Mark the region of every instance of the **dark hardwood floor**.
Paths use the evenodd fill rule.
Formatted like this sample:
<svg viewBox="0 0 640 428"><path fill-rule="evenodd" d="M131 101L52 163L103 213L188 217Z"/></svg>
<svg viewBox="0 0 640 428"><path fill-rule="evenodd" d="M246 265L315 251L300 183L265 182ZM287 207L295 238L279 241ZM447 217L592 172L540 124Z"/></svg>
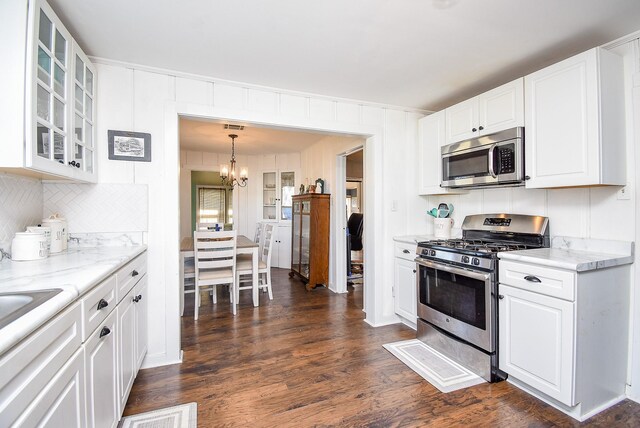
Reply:
<svg viewBox="0 0 640 428"><path fill-rule="evenodd" d="M250 290L242 292L238 314L233 318L227 295L219 290L218 304L203 303L198 322L193 321L193 297L189 294L181 328L184 363L141 371L134 385L124 415L134 414L183 403L197 402L199 427L238 426L268 427L285 426L305 427L310 426L485 426L490 427L611 426L640 427L640 404L627 400L581 424L506 382L480 385L447 394L441 393L384 349L383 344L415 337L415 332L401 324L374 328L363 322L362 287L350 288L348 294L338 295L320 287L308 293L301 282L289 279L286 270L273 269L274 301L261 292L261 306L253 309Z"/></svg>

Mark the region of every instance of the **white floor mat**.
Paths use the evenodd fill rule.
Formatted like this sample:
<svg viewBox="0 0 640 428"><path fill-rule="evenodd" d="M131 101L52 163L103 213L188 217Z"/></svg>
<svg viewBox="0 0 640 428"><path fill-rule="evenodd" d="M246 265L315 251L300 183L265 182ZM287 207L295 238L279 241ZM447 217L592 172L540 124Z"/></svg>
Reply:
<svg viewBox="0 0 640 428"><path fill-rule="evenodd" d="M124 417L120 422L119 428L197 428L197 404L195 402L176 406Z"/></svg>
<svg viewBox="0 0 640 428"><path fill-rule="evenodd" d="M383 347L390 352L410 368L442 392L446 393L485 382L485 380L450 359L417 339L384 344Z"/></svg>

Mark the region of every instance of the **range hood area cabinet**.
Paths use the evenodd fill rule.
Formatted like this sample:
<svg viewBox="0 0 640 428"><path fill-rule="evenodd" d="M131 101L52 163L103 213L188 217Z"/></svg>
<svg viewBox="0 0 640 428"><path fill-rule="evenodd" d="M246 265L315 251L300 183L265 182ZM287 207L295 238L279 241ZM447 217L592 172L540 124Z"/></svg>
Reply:
<svg viewBox="0 0 640 428"><path fill-rule="evenodd" d="M623 58L602 48L595 48L525 76L525 172L530 178L526 183L526 188L544 188L599 185L626 185L626 157Z"/></svg>
<svg viewBox="0 0 640 428"><path fill-rule="evenodd" d="M419 122L418 166L419 176L419 195L426 195L458 194L467 192L460 189L450 189L441 187L442 174L441 147L447 144L445 137L445 123L446 125L445 111L443 110L420 119Z"/></svg>
<svg viewBox="0 0 640 428"><path fill-rule="evenodd" d="M511 128L524 126L524 87L523 78L520 78L450 107L446 109L446 144L450 144L465 140L474 138Z"/></svg>
<svg viewBox="0 0 640 428"><path fill-rule="evenodd" d="M0 156L0 171L37 176L44 178L61 178L96 183L95 111L96 70L49 5L43 0L0 1L0 15L5 18L0 29L0 36L4 42L0 46L0 56L3 60L3 77L0 81L0 92L4 99L0 106L0 126L3 130L2 156Z"/></svg>

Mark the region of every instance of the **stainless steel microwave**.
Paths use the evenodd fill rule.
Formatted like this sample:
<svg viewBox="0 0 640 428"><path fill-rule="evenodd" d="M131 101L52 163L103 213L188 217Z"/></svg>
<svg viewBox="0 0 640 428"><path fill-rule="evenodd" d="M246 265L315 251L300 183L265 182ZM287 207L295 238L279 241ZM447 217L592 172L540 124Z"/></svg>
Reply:
<svg viewBox="0 0 640 428"><path fill-rule="evenodd" d="M518 127L441 147L442 177L441 186L447 188L475 187L505 185L522 185L524 181L524 127Z"/></svg>

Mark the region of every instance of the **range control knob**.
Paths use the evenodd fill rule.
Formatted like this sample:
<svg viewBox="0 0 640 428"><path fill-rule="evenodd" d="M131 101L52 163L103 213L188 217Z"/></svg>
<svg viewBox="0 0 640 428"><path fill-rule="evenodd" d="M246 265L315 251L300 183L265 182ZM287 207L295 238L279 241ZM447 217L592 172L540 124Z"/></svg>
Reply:
<svg viewBox="0 0 640 428"><path fill-rule="evenodd" d="M430 250L430 256L434 256L436 255L436 251L434 250Z"/></svg>
<svg viewBox="0 0 640 428"><path fill-rule="evenodd" d="M479 259L474 257L472 260L473 265L478 266L480 264L480 260Z"/></svg>
<svg viewBox="0 0 640 428"><path fill-rule="evenodd" d="M463 257L462 255L462 262L465 263L469 263L469 256L464 255Z"/></svg>

